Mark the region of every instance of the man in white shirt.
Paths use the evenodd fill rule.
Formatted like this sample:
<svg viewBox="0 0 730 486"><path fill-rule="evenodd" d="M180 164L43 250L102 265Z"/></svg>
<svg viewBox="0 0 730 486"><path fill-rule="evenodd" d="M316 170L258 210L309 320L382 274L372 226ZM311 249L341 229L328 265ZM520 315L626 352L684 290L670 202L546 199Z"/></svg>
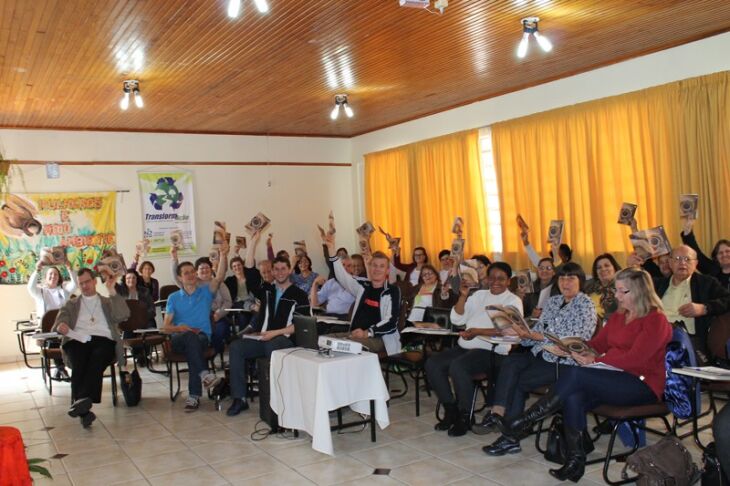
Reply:
<svg viewBox="0 0 730 486"><path fill-rule="evenodd" d="M115 279L109 276L105 283L110 297L103 297L96 293L96 278L92 270L83 267L78 273L77 281L82 295L67 302L60 309L52 330L62 335L61 345L67 362L69 362L72 370L71 385L73 402L68 413L71 417L79 417L84 428L89 427L96 417L91 411L92 403L100 403L104 370L115 360L122 367L125 363L124 352L121 338L117 325L130 317L130 311L124 298L118 295L114 287Z"/></svg>
<svg viewBox="0 0 730 486"><path fill-rule="evenodd" d="M523 308L521 300L508 290L512 270L510 266L503 262L495 262L490 265L487 273L490 290L480 290L469 296L470 289L467 283L463 282L460 288L459 299L450 313L452 324L456 326L466 326L464 331L460 332L458 346L434 355L427 360L425 367L429 383L436 393L445 410L445 418L435 426L436 430L448 430L449 436L462 436L470 429L472 399L475 387L473 378L475 374L486 373L491 380L496 378L495 366L499 364L501 357L509 352L509 345L493 345L478 336L486 337L500 335L500 331L495 329L491 319L485 309L486 305L502 305L516 307L522 314ZM449 380L453 383L453 392Z"/></svg>

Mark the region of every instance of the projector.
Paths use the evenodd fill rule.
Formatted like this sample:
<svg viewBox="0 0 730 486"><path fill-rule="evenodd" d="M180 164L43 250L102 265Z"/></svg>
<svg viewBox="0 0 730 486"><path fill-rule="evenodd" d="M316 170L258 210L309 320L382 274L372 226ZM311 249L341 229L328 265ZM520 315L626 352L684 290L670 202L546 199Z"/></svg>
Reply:
<svg viewBox="0 0 730 486"><path fill-rule="evenodd" d="M428 8L430 5L430 0L399 0L399 4L401 7L418 8Z"/></svg>
<svg viewBox="0 0 730 486"><path fill-rule="evenodd" d="M353 341L325 336L320 336L318 339L318 346L322 349L326 349L338 352L353 354L360 354L362 351L362 344Z"/></svg>

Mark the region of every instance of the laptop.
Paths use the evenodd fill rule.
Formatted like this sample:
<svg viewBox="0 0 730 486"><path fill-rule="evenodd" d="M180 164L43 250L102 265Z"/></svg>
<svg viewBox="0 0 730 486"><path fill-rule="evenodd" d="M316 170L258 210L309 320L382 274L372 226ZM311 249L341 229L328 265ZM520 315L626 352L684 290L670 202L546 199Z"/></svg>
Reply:
<svg viewBox="0 0 730 486"><path fill-rule="evenodd" d="M293 322L295 329L295 340L297 346L309 349L319 349L318 343L317 318L309 316L293 315Z"/></svg>

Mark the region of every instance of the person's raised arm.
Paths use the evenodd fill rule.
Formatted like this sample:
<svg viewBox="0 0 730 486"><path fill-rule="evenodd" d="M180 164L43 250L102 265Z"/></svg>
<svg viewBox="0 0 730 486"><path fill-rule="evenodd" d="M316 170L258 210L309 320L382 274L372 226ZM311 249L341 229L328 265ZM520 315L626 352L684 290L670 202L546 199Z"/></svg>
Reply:
<svg viewBox="0 0 730 486"><path fill-rule="evenodd" d="M267 253L267 257L268 259L273 261L275 258L275 253L273 249L272 241L273 235L272 233L269 233L266 241Z"/></svg>
<svg viewBox="0 0 730 486"><path fill-rule="evenodd" d="M42 292L38 284L38 277L43 264L39 261L30 276L27 285L27 289L30 295L35 298L38 298L42 296Z"/></svg>
<svg viewBox="0 0 730 486"><path fill-rule="evenodd" d="M697 267L699 271L705 274L711 274L719 268L718 263L706 256L700 248L692 229L692 224L695 220L689 220L683 218L684 221L689 221L689 223L685 222L683 231L681 233L681 238L683 243L693 249L697 254Z"/></svg>
<svg viewBox="0 0 730 486"><path fill-rule="evenodd" d="M333 262L335 273L335 277L340 284L346 291L354 296L361 290L361 287L355 278L346 271L339 257L336 256L335 242L335 238L334 234L327 234L323 236L323 242L326 246L330 254L335 256L330 258Z"/></svg>
<svg viewBox="0 0 730 486"><path fill-rule="evenodd" d="M65 267L69 276L69 280L63 284L63 288L68 294L72 294L78 287L77 273L73 271L68 260L65 264Z"/></svg>
<svg viewBox="0 0 730 486"><path fill-rule="evenodd" d="M310 290L309 300L312 307L318 307L320 304L319 296L318 294L324 290L323 288L327 280L322 276L318 276L313 283ZM325 297L324 301L328 300ZM322 288L320 291L320 286Z"/></svg>
<svg viewBox="0 0 730 486"><path fill-rule="evenodd" d="M227 269L228 259L228 254L230 250L230 247L226 240L221 243L219 251L219 259L215 277L209 285L211 292L216 292L225 278L226 273Z"/></svg>
<svg viewBox="0 0 730 486"><path fill-rule="evenodd" d="M181 279L177 272L178 266L178 251L176 246L172 245L170 249L171 263L171 274L173 277L175 283L178 287L183 288L183 284Z"/></svg>

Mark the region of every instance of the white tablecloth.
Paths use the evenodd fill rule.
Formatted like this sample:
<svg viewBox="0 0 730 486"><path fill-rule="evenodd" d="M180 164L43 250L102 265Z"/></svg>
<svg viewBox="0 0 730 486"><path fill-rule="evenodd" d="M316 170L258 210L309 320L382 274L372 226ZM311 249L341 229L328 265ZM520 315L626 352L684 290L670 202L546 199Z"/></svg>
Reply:
<svg viewBox="0 0 730 486"><path fill-rule="evenodd" d="M331 358L318 355L316 351L300 348L273 351L270 363L270 402L272 410L277 413L281 427L307 431L313 438L312 447L317 451L333 455L333 449L329 415L329 411L346 406L359 413L370 414L370 400L375 400L375 416L381 430L389 425L388 411L386 402L389 398L377 355L367 352L357 355L340 354Z"/></svg>

